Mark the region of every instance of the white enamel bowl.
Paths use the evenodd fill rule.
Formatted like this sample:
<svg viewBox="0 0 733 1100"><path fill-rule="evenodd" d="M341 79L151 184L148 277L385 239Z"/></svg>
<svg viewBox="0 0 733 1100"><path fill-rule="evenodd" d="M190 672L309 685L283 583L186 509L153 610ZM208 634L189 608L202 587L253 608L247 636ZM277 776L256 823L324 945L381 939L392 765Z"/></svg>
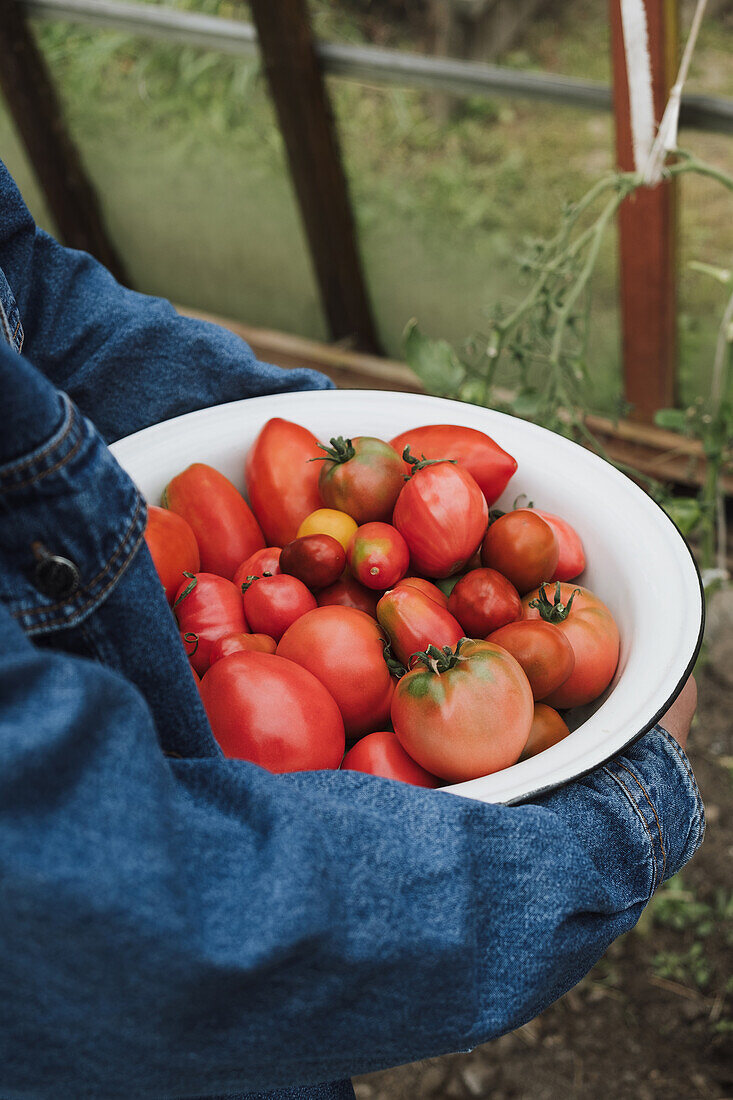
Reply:
<svg viewBox="0 0 733 1100"><path fill-rule="evenodd" d="M110 449L150 502L157 503L167 481L196 460L213 465L242 489L245 453L266 421L277 415L304 425L319 437L373 435L389 440L402 431L421 424L454 423L485 431L518 460L518 470L497 506L507 508L523 492L541 509L562 515L577 529L584 543L588 564L581 581L608 604L619 626L622 643L618 670L610 689L584 713L570 713L571 736L536 757L489 776L442 789L488 802L511 803L563 784L608 760L654 724L678 694L697 656L702 636L704 608L699 575L686 543L664 512L626 476L582 447L522 420L467 404L420 395L390 392L337 390L301 392L254 398L195 412L158 424L117 442Z"/></svg>

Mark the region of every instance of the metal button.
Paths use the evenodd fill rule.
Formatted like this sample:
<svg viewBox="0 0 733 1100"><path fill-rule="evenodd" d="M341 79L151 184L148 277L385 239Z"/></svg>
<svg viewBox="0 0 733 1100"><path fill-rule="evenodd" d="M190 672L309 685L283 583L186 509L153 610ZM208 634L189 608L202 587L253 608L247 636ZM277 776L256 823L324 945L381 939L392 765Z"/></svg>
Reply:
<svg viewBox="0 0 733 1100"><path fill-rule="evenodd" d="M80 576L77 566L70 560L64 556L47 553L44 548L40 555L36 551L38 558L34 569L35 584L39 591L49 597L57 599L66 599L75 593L79 586Z"/></svg>

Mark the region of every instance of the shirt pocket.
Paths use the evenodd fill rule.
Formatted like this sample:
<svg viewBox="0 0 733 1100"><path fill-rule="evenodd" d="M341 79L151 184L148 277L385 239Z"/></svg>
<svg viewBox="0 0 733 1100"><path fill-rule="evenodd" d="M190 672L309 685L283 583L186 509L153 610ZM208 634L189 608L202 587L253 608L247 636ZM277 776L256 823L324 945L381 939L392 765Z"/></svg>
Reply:
<svg viewBox="0 0 733 1100"><path fill-rule="evenodd" d="M18 307L12 291L2 268L0 268L0 334L15 351L21 353L24 339L24 334Z"/></svg>

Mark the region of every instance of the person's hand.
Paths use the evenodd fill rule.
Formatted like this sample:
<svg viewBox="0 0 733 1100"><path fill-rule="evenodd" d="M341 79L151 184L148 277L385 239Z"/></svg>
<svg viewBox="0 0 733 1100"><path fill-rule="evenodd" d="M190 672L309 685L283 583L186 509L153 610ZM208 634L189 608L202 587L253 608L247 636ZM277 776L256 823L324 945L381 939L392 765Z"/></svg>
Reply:
<svg viewBox="0 0 733 1100"><path fill-rule="evenodd" d="M667 712L660 718L659 723L666 731L676 739L684 750L686 746L691 724L697 705L697 687L694 679L691 675L679 695Z"/></svg>

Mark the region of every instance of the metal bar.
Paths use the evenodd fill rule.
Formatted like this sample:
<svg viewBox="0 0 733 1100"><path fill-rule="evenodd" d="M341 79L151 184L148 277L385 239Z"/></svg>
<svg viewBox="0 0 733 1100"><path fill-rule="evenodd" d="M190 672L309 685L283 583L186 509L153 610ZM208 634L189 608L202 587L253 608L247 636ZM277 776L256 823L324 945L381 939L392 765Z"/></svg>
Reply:
<svg viewBox="0 0 733 1100"><path fill-rule="evenodd" d="M507 96L542 100L592 110L612 111L612 93L608 85L554 74L527 72L482 63L424 56L372 47L316 43L316 53L326 73L361 82L412 87L458 95ZM161 6L111 0L21 0L29 15L47 19L70 21L238 56L258 56L256 31L250 24ZM681 122L683 127L733 134L733 99L691 94L685 94L682 101Z"/></svg>

